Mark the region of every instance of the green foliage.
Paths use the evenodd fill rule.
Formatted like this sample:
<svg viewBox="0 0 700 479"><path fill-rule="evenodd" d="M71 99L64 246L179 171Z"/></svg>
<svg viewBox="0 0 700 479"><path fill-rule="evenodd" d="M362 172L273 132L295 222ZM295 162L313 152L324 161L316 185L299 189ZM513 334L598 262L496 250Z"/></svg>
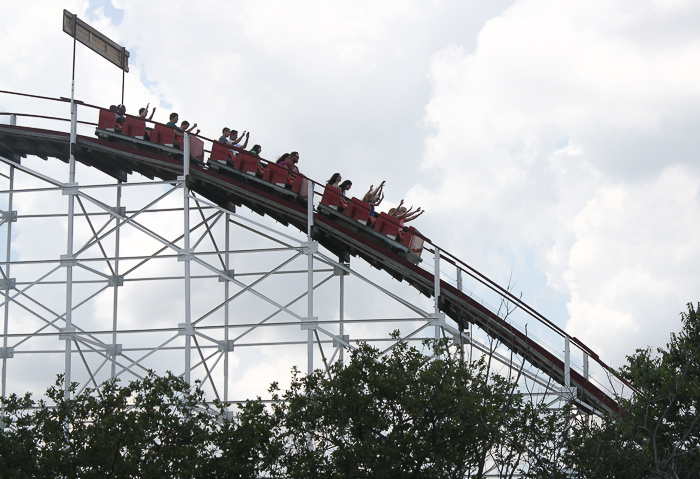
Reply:
<svg viewBox="0 0 700 479"><path fill-rule="evenodd" d="M278 435L277 419L271 415L260 400L246 402L239 406L238 413L234 418L224 414L224 420L215 427L211 438L211 447L216 448L216 453L211 456L207 470L211 477L242 478L258 477L275 470L275 465L278 457L285 453Z"/></svg>
<svg viewBox="0 0 700 479"><path fill-rule="evenodd" d="M687 313L682 313L683 330L678 334L673 334L665 349L659 348L654 356L650 349L639 350L628 358L628 363L620 372L639 390L632 398L620 399L621 415L605 417L596 422L582 422L576 425L572 438L570 464L580 473L580 477L593 478L673 478L700 477L700 312L689 303Z"/></svg>
<svg viewBox="0 0 700 479"><path fill-rule="evenodd" d="M158 377L152 375L124 386L112 381L74 397L75 384L66 396L62 377L47 392L47 401L34 402L30 396L12 396L5 401L6 427L0 436L0 473L3 477L134 478L232 477L347 478L384 477L443 478L483 477L487 473L507 477L519 472L525 477L564 477L562 456L568 412L553 411L525 399L516 386L516 378L505 378L491 373L487 362L479 361L465 367L443 342L426 345L428 355L401 342L386 356L364 344L354 351L348 364L302 377L295 369L290 388L282 393L275 383L270 389L273 399L267 406L258 400L241 404L233 415L220 402L207 408L203 392L174 376Z"/></svg>
<svg viewBox="0 0 700 479"><path fill-rule="evenodd" d="M518 377L504 378L491 372L489 362L478 361L465 367L443 342L426 344L427 354L401 342L386 355L364 344L354 351L346 367L337 365L306 377L294 370L290 389L281 392L275 383L271 386L272 402L266 406L260 399L241 404L233 415L219 402L208 408L202 391L173 376L158 377L151 375L123 386L113 381L75 396L75 383L66 395L62 377L47 392L45 400L35 401L29 396L11 396L3 401L5 426L0 434L0 476L16 478L113 478L262 477L316 478L479 478L496 474L501 477L596 478L673 478L700 477L700 310L690 305L682 316L683 328L663 350L638 350L620 372L638 389L631 398L620 398L621 414L602 417L575 416L570 408L554 410L525 398L517 387Z"/></svg>
<svg viewBox="0 0 700 479"><path fill-rule="evenodd" d="M65 478L137 478L203 477L227 467L225 453L235 452L242 458L255 456L256 440L263 437L256 431L249 433L250 423L257 424L251 417L264 416L259 401L252 401L245 405L239 417L219 421L222 412L205 407L203 391L170 374L161 378L150 374L145 378L122 387L116 382L107 382L99 389L88 389L74 398L75 384L69 387L71 394L65 394L63 380L60 376L55 385L49 388L46 395L53 406L44 401L34 402L29 395L23 397L11 396L5 401L6 428L0 436L0 470L3 477ZM255 465L239 460L229 477L255 477Z"/></svg>
<svg viewBox="0 0 700 479"><path fill-rule="evenodd" d="M344 368L336 366L327 373L319 370L310 376L300 376L296 371L289 391L275 398L274 409L285 435L286 453L280 457L280 468L291 478L331 477L336 478L390 477L441 478L482 477L487 467L493 466L505 475L520 469L528 477L539 477L542 471L554 472L549 477L558 477L559 457L535 457L543 446L551 448L550 440L558 435L553 430L541 435L530 428L561 427L551 411L525 401L513 382L496 375L489 375L486 362L477 362L467 369L455 358L449 356L443 344L438 344L431 357L401 343L388 355L380 356L377 350L365 344L353 352L350 363Z"/></svg>

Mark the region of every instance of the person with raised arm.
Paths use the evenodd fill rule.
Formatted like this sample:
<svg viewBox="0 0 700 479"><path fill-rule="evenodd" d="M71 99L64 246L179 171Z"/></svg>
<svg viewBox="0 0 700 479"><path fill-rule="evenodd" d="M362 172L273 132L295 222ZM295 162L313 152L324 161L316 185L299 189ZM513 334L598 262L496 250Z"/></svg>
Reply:
<svg viewBox="0 0 700 479"><path fill-rule="evenodd" d="M190 125L188 121L183 121L180 127L184 132L191 133L194 128L197 127L197 123L194 123L190 128ZM194 134L194 135L198 135L199 134L201 130L197 128L197 130Z"/></svg>
<svg viewBox="0 0 700 479"><path fill-rule="evenodd" d="M395 217L399 220L401 226L403 226L405 222L411 221L415 219L425 212L425 210L422 210L419 206L414 212L413 207L408 209L403 206L403 198L398 207L390 210L388 214Z"/></svg>
<svg viewBox="0 0 700 479"><path fill-rule="evenodd" d="M397 212L402 206L404 202L403 198L399 203L398 207L394 208L390 208L388 212L387 213L389 216L396 217Z"/></svg>
<svg viewBox="0 0 700 479"><path fill-rule="evenodd" d="M229 140L226 141L232 146L238 148L245 149L246 148L249 140L249 132L244 131L239 138L237 130L231 130L229 136ZM245 138L245 140L241 145L241 141Z"/></svg>
<svg viewBox="0 0 700 479"><path fill-rule="evenodd" d="M140 118L147 121L152 121L154 113L155 113L156 109L156 107L153 108L151 112L150 116L148 116L148 111L150 104L151 103L147 103L147 106L144 108L140 108L139 111L139 118Z"/></svg>
<svg viewBox="0 0 700 479"><path fill-rule="evenodd" d="M381 203L384 198L383 189L386 181L382 181L380 185L375 190L373 185L371 185L368 191L364 196L362 200L370 205L370 216L375 217L375 207Z"/></svg>
<svg viewBox="0 0 700 479"><path fill-rule="evenodd" d="M154 114L156 110L156 107L154 107L149 117L148 114L148 109L151 103L147 103L147 105L144 109L143 107L139 109L139 118L145 121L152 121ZM149 127L145 127L144 140L149 141L151 140L152 132L153 134L154 129Z"/></svg>

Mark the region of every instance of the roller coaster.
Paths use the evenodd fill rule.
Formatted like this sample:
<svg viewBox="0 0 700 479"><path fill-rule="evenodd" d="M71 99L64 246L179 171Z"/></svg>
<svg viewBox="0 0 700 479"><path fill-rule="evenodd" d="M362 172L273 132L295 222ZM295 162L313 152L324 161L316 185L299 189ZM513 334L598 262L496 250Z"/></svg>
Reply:
<svg viewBox="0 0 700 479"><path fill-rule="evenodd" d="M150 126L143 119L128 116L123 124L116 124L114 113L104 108L80 104L81 111L88 110L90 119L82 124L95 128L95 135L77 135L66 131L15 125L18 114L5 114L11 121L0 126L0 156L7 167L47 181L65 195L80 197L83 185L47 178L38 170L23 167L23 159L32 156L47 160L54 158L72 166L74 162L100 171L121 185L126 185L139 175L166 185L178 185L211 207L229 214L241 207L295 229L308 237L299 250L303 254L321 256L340 276L354 273L349 264L351 258L359 258L371 266L412 287L418 296L422 295L434 301L434 311L424 314L425 325L452 336L459 345L470 344L486 352L496 350L475 342L472 327L482 331L499 347L522 359L529 377L574 402L585 412L605 413L618 410L615 396L630 386L581 341L570 335L513 294L441 247L415 228L404 228L393 218L383 213L373 216L368 205L357 198L343 199L335 187L318 183L301 174L289 175L289 171L248 151L184 132L181 147L177 146L175 129L156 123ZM20 334L9 334L7 309L24 291L12 278L9 271L13 263L8 244L8 257L2 265L4 306L6 311L2 350L4 395L7 364L21 348ZM528 333L527 327L485 303L462 286L467 280L493 293L512 310L547 331L548 338L555 338L556 347ZM65 313L55 315L65 325L55 333L68 344L76 340L69 313L73 308L69 299ZM310 315L296 317L311 339L322 327L322 319ZM122 209L102 205L112 219L138 226L134 218ZM244 289L253 289L226 272L209 268L220 281L228 281ZM192 260L189 240L181 249L166 241L187 265ZM329 334L340 350L352 347L351 340L341 332ZM3 223L9 226L17 218L11 202L3 214ZM74 254L61 257L61 266L70 269L78 264ZM105 362L121 355L114 341L113 349L104 351ZM196 337L189 323L178 327L188 340ZM575 351L581 359L580 368L570 359ZM71 349L66 354L66 369L75 352ZM312 309L313 287L310 282L308 298ZM192 368L188 359L185 367L187 379ZM120 286L117 274L109 286ZM332 254L323 254L317 249L319 244ZM508 355L500 354L503 362L509 362ZM200 363L210 373L202 355ZM12 185L2 193L11 195ZM221 349L229 352L228 342ZM93 231L95 239L101 234Z"/></svg>

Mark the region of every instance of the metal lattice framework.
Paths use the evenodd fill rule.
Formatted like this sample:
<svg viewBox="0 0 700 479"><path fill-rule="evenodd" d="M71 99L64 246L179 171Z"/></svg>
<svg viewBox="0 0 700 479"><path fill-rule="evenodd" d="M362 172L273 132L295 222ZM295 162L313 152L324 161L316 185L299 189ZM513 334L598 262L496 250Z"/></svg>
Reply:
<svg viewBox="0 0 700 479"><path fill-rule="evenodd" d="M0 137L2 164L0 236L6 240L0 283L3 294L2 395L45 388L55 374L65 374L66 384L76 380L83 388L100 384L106 379L143 377L148 370L172 372L203 383L210 397L233 403L260 394L294 364L310 371L344 360L344 352L364 340L388 352L397 341L421 341L427 338L449 337L463 354L491 354L503 367L522 371L527 391L551 397L551 402L578 400L571 372L602 391L615 384L602 362L588 363L591 352L500 287L438 247L426 248L421 266L435 278L432 290L413 284L419 291L374 269L359 258L347 264L322 247L314 236L319 197L310 181L306 231L281 226L268 216L258 217L245 208L210 200L191 187L193 177L187 152L178 177L162 179L130 175L128 183L87 167L57 146L55 152L20 160L21 148L13 147L14 126L7 126ZM468 298L473 311L493 311L483 318L507 321L509 330L562 360L563 381L553 381L548 373L530 365L526 355L507 347L486 328L475 328L472 320L453 322L455 308L446 302L448 289ZM78 143L76 111L72 121L71 149ZM34 134L48 144L51 135L45 130ZM401 339L392 339L389 332L400 329ZM583 408L597 410L596 404L583 402Z"/></svg>

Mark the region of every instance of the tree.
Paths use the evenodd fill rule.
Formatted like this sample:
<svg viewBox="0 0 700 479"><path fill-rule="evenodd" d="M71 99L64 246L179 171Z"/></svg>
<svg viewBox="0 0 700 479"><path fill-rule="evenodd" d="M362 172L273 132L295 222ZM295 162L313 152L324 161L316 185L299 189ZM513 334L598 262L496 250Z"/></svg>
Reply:
<svg viewBox="0 0 700 479"><path fill-rule="evenodd" d="M286 443L286 453L279 458L280 468L290 477L320 477L343 478L384 477L447 478L482 477L490 466L508 475L520 470L526 477L563 477L561 461L555 456L536 457L549 438L557 437L559 422L553 418L565 416L525 400L514 381L494 374L489 375L486 362L478 361L467 368L455 357L448 354L445 343L433 344L431 354L427 355L401 342L385 357L369 345L363 345L353 352L349 363L346 367L333 366L328 373L318 371L307 377L295 372L290 389L282 394L277 391L273 405Z"/></svg>
<svg viewBox="0 0 700 479"><path fill-rule="evenodd" d="M143 379L121 386L115 381L106 382L98 389L88 389L76 397L71 397L77 385L73 383L69 388L71 394L65 394L62 376L46 392L51 405L43 400L34 402L28 394L23 397L11 396L5 401L6 427L0 436L0 474L6 477L67 478L205 477L223 469L232 472L226 477L255 477L258 463L256 449L265 438L266 426L254 419L263 416L260 401L251 401L242 407L241 414L233 417L222 415L223 405L217 409L207 407L203 391L170 374L160 377L150 374ZM233 468L224 454L234 453L237 463Z"/></svg>
<svg viewBox="0 0 700 479"><path fill-rule="evenodd" d="M673 334L666 348L659 348L654 355L650 349L638 349L634 355L628 357L628 364L621 369L622 375L638 389L631 398L620 398L621 414L576 424L571 439L569 463L582 477L655 478L673 478L700 477L700 312L688 303L688 313L681 313L683 329L679 334Z"/></svg>
<svg viewBox="0 0 700 479"><path fill-rule="evenodd" d="M280 477L279 471L277 467L278 458L285 453L282 440L279 435L279 429L276 417L264 406L263 402L258 399L240 404L236 415L222 414L223 420L214 425L211 440L211 446L217 451L209 459L207 469L208 477L244 478L263 477Z"/></svg>
<svg viewBox="0 0 700 479"><path fill-rule="evenodd" d="M567 412L552 411L525 398L517 385L517 378L491 374L488 361L479 360L466 367L443 341L425 343L425 353L400 342L386 355L367 345L360 345L351 355L349 363L303 376L295 369L290 388L282 393L276 384L271 385L272 401L268 406L258 399L239 405L236 414L229 413L223 403L208 406L202 391L173 376L157 377L152 374L123 386L114 380L74 397L75 383L65 395L62 377L47 392L48 401L35 402L30 396L11 396L5 403L7 426L0 435L0 474L12 477L122 478L149 477L229 477L352 478L379 477L448 478L480 477L497 472L504 478L522 472L521 477L564 477L562 455Z"/></svg>

